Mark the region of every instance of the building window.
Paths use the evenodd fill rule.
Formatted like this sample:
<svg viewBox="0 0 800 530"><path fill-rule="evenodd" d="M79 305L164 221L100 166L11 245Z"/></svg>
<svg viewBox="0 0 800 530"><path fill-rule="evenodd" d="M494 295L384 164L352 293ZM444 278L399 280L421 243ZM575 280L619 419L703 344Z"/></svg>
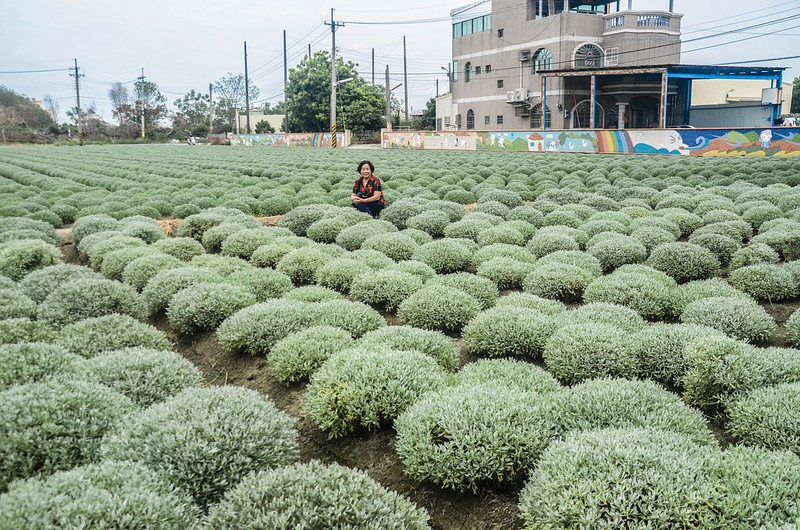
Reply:
<svg viewBox="0 0 800 530"><path fill-rule="evenodd" d="M483 17L483 25L484 31L489 31L491 28L491 15L486 15L484 16Z"/></svg>
<svg viewBox="0 0 800 530"><path fill-rule="evenodd" d="M467 113L466 126L467 130L471 130L475 128L475 115L473 110L469 109Z"/></svg>
<svg viewBox="0 0 800 530"><path fill-rule="evenodd" d="M475 67L475 74L476 76L481 74L481 66L479 65Z"/></svg>
<svg viewBox="0 0 800 530"><path fill-rule="evenodd" d="M449 128L451 124L451 118L448 116L447 116L443 118L445 128Z"/></svg>
<svg viewBox="0 0 800 530"><path fill-rule="evenodd" d="M624 16L616 16L608 19L607 18L606 25L607 28L615 28L624 26Z"/></svg>
<svg viewBox="0 0 800 530"><path fill-rule="evenodd" d="M502 125L504 121L504 119L503 115L498 115L496 118L496 122L498 125Z"/></svg>
<svg viewBox="0 0 800 530"><path fill-rule="evenodd" d="M442 130L442 122L443 122L442 118L437 118L436 121L436 130Z"/></svg>
<svg viewBox="0 0 800 530"><path fill-rule="evenodd" d="M453 39L458 38L462 36L462 25L460 22L458 23L453 24Z"/></svg>
<svg viewBox="0 0 800 530"><path fill-rule="evenodd" d="M670 17L661 15L639 15L637 18L637 26L642 27L670 27Z"/></svg>
<svg viewBox="0 0 800 530"><path fill-rule="evenodd" d="M486 65L485 68L485 73L487 74L491 73L492 69L491 70L491 65Z"/></svg>
<svg viewBox="0 0 800 530"><path fill-rule="evenodd" d="M504 88L504 80L500 79L501 80L497 80L497 88L500 89Z"/></svg>
<svg viewBox="0 0 800 530"><path fill-rule="evenodd" d="M619 66L619 49L620 48L616 47L606 49L605 60L605 66Z"/></svg>
<svg viewBox="0 0 800 530"><path fill-rule="evenodd" d="M595 44L587 43L578 48L575 53L574 64L575 68L599 68L603 66L603 52L601 48Z"/></svg>
<svg viewBox="0 0 800 530"><path fill-rule="evenodd" d="M467 62L465 65L465 82L468 82L467 83L471 81L472 73L472 67L471 62Z"/></svg>
<svg viewBox="0 0 800 530"><path fill-rule="evenodd" d="M484 119L484 124L486 125L490 125L491 123L491 121L490 116L485 116Z"/></svg>
<svg viewBox="0 0 800 530"><path fill-rule="evenodd" d="M456 116L455 123L457 129L461 129L462 123L462 116L461 114L457 114Z"/></svg>
<svg viewBox="0 0 800 530"><path fill-rule="evenodd" d="M453 81L458 81L459 64L458 60L454 60L452 66L452 71Z"/></svg>
<svg viewBox="0 0 800 530"><path fill-rule="evenodd" d="M530 127L533 129L542 129L542 102L532 107L530 117ZM545 119L546 127L550 128L551 124L551 113L548 106L545 113Z"/></svg>
<svg viewBox="0 0 800 530"><path fill-rule="evenodd" d="M463 36L467 36L473 33L473 20L471 19L462 22L462 34Z"/></svg>
<svg viewBox="0 0 800 530"><path fill-rule="evenodd" d="M485 31L490 31L491 27L491 15L486 15L455 23L453 25L453 39ZM501 29L498 36L502 37L502 31Z"/></svg>
<svg viewBox="0 0 800 530"><path fill-rule="evenodd" d="M552 70L552 62L553 56L551 51L546 48L539 48L536 52L533 58L532 67L532 73L535 74L544 71Z"/></svg>
<svg viewBox="0 0 800 530"><path fill-rule="evenodd" d="M589 98L578 103L572 110L572 129L582 129L591 128L591 104ZM604 128L605 118L605 113L603 108L599 103L595 103L595 128Z"/></svg>
<svg viewBox="0 0 800 530"><path fill-rule="evenodd" d="M473 20L473 32L476 33L481 32L485 29L483 27L484 21L483 17L479 17L474 19Z"/></svg>
<svg viewBox="0 0 800 530"><path fill-rule="evenodd" d="M497 37L499 38L503 38L504 36L504 30L505 29L501 28L497 30Z"/></svg>

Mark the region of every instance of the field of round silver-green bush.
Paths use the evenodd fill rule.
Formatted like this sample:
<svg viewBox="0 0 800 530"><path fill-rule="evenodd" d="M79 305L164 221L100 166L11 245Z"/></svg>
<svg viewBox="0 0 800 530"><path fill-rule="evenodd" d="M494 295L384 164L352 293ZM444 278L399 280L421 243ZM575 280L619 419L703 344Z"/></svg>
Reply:
<svg viewBox="0 0 800 530"><path fill-rule="evenodd" d="M600 156L342 149L338 150L157 146L0 148L0 529L104 526L199 528L793 528L800 519L800 159ZM374 163L389 205L376 220L349 207L357 163L366 157ZM263 368L233 382L209 375L216 364Z"/></svg>

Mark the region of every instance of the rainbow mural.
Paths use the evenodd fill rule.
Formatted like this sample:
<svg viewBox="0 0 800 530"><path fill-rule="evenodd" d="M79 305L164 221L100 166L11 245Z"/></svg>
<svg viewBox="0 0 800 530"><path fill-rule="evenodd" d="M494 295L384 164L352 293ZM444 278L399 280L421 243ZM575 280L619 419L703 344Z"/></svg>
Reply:
<svg viewBox="0 0 800 530"><path fill-rule="evenodd" d="M331 133L326 133L274 133L242 135L228 134L224 141L230 145L242 146L281 147L320 147L327 148L331 146ZM349 146L351 137L350 131L337 133L337 144L341 147ZM213 140L208 142L217 144L224 143L219 139L225 135L213 135Z"/></svg>

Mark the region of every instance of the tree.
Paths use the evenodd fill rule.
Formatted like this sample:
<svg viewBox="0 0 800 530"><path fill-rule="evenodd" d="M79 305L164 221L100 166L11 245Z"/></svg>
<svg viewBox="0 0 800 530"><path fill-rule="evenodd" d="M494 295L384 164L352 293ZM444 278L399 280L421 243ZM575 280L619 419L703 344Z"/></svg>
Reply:
<svg viewBox="0 0 800 530"><path fill-rule="evenodd" d="M135 124L137 127L141 127L141 123L142 107L144 110L145 127L158 127L160 121L166 117L168 113L166 103L166 99L161 93L156 83L148 81L136 83L136 97L134 104L124 109L126 113L124 117L125 121Z"/></svg>
<svg viewBox="0 0 800 530"><path fill-rule="evenodd" d="M413 127L418 130L434 130L436 126L436 103L435 98L431 98L426 104L426 107L423 112L421 117L419 117L414 120Z"/></svg>
<svg viewBox="0 0 800 530"><path fill-rule="evenodd" d="M793 82L793 92L791 104L791 108L790 112L794 114L800 113L800 77L796 77Z"/></svg>
<svg viewBox="0 0 800 530"><path fill-rule="evenodd" d="M317 52L311 58L307 58L289 72L289 81L286 91L286 108L289 119L289 124L292 131L319 132L329 130L330 113L331 71L330 55L326 52ZM357 72L357 64L337 58L337 71L339 79L350 79L338 85L337 94L337 123L340 129L348 128L354 131L377 130L385 124L385 99L383 87L369 85Z"/></svg>
<svg viewBox="0 0 800 530"><path fill-rule="evenodd" d="M208 119L209 117L209 96L198 92L193 89L182 98L174 101L174 105L178 108L178 112L174 113L172 119L174 130L189 132L195 135L203 135L207 133L209 129Z"/></svg>
<svg viewBox="0 0 800 530"><path fill-rule="evenodd" d="M81 109L81 124L85 135L89 136L108 135L108 125L99 114L94 102L87 106ZM73 123L77 124L77 107L72 107L66 112L67 116Z"/></svg>
<svg viewBox="0 0 800 530"><path fill-rule="evenodd" d="M215 115L220 118L224 127L229 131L235 129L235 116L237 110L244 110L246 103L246 97L244 75L228 73L228 75L219 79L213 83L213 91L218 95L215 105ZM249 91L249 97L251 101L257 99L260 93L259 89L250 82Z"/></svg>
<svg viewBox="0 0 800 530"><path fill-rule="evenodd" d="M280 115L285 114L286 110L286 101L281 101L273 106L268 102L265 103L262 109L262 112L267 115Z"/></svg>
<svg viewBox="0 0 800 530"><path fill-rule="evenodd" d="M49 113L34 100L5 87L0 85L0 115L2 113L3 125L14 126L23 129L29 129L44 130L49 129L55 125L55 122Z"/></svg>
<svg viewBox="0 0 800 530"><path fill-rule="evenodd" d="M260 120L255 126L255 133L257 134L270 133L274 133L275 131L274 127L266 120Z"/></svg>
<svg viewBox="0 0 800 530"><path fill-rule="evenodd" d="M123 128L123 120L126 114L130 114L130 97L128 89L122 82L114 82L108 92L108 96L112 106L112 113L114 117L118 119L120 128Z"/></svg>
<svg viewBox="0 0 800 530"><path fill-rule="evenodd" d="M58 124L60 106L59 102L51 97L48 93L44 96L43 103L45 108L50 114L54 122Z"/></svg>

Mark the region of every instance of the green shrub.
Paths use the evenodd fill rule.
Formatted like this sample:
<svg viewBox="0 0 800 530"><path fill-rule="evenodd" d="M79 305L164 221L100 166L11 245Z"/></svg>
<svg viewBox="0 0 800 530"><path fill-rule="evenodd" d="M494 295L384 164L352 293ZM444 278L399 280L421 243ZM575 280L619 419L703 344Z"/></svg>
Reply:
<svg viewBox="0 0 800 530"><path fill-rule="evenodd" d="M554 320L550 317L521 307L508 306L490 309L479 314L468 322L462 332L462 337L465 343L473 353L484 356L499 357L521 356L526 357L539 357L543 352L546 342L555 331L557 326Z"/></svg>
<svg viewBox="0 0 800 530"><path fill-rule="evenodd" d="M717 442L702 413L682 402L678 396L652 381L638 381L623 379L604 378L587 381L573 387L569 391L554 395L554 412L559 430L565 433L567 438L574 432L611 428L650 428L684 435L699 445L716 446Z"/></svg>
<svg viewBox="0 0 800 530"><path fill-rule="evenodd" d="M101 267L104 256L111 252L128 247L141 247L146 245L141 239L112 232L99 232L86 237L79 246L78 250L83 254L88 257L92 267L97 270Z"/></svg>
<svg viewBox="0 0 800 530"><path fill-rule="evenodd" d="M100 267L101 275L107 278L118 281L122 281L122 274L126 266L133 260L141 257L157 255L163 255L163 253L148 246L137 246L135 247L128 247L110 252L106 254Z"/></svg>
<svg viewBox="0 0 800 530"><path fill-rule="evenodd" d="M544 216L541 211L532 206L526 205L514 207L510 212L507 217L508 220L521 220L529 223L538 228L543 225Z"/></svg>
<svg viewBox="0 0 800 530"><path fill-rule="evenodd" d="M171 298L167 310L167 315L170 325L183 333L190 333L196 330L213 330L227 318L243 308L257 303L256 297L241 287L218 283L195 283L179 291Z"/></svg>
<svg viewBox="0 0 800 530"><path fill-rule="evenodd" d="M505 243L495 243L481 247L475 254L474 261L478 266L494 258L509 258L522 263L532 264L536 262L536 257L532 255L529 251L516 245L512 245Z"/></svg>
<svg viewBox="0 0 800 530"><path fill-rule="evenodd" d="M169 269L158 272L147 284L141 293L150 314L166 309L172 297L181 290L197 283L208 283L223 282L223 278L212 270L196 267L182 267Z"/></svg>
<svg viewBox="0 0 800 530"><path fill-rule="evenodd" d="M33 318L36 314L37 306L34 301L18 290L14 289L0 289L0 319L23 318Z"/></svg>
<svg viewBox="0 0 800 530"><path fill-rule="evenodd" d="M565 305L557 300L551 300L527 293L513 292L503 296L499 297L496 302L495 307L505 307L510 306L523 308L535 311L548 316L554 317L566 311Z"/></svg>
<svg viewBox="0 0 800 530"><path fill-rule="evenodd" d="M215 272L222 277L226 277L235 272L249 269L253 267L246 261L236 257L215 255L204 254L195 257L187 264L190 266L208 269Z"/></svg>
<svg viewBox="0 0 800 530"><path fill-rule="evenodd" d="M128 220L123 219L120 229L121 233L125 235L137 238L148 244L152 244L158 241L166 238L166 235L157 222L151 220L137 219Z"/></svg>
<svg viewBox="0 0 800 530"><path fill-rule="evenodd" d="M533 270L535 267L532 263L521 262L511 258L501 257L496 257L480 264L477 269L477 275L486 278L496 284L499 289L520 289L525 279Z"/></svg>
<svg viewBox="0 0 800 530"><path fill-rule="evenodd" d="M654 248L662 244L675 242L676 238L673 233L658 227L642 227L632 232L630 236L638 240L644 245L648 255L651 253Z"/></svg>
<svg viewBox="0 0 800 530"><path fill-rule="evenodd" d="M362 262L349 257L341 257L329 261L316 270L315 281L322 286L344 293L349 292L352 283L354 278L362 274L369 273L372 269Z"/></svg>
<svg viewBox="0 0 800 530"><path fill-rule="evenodd" d="M478 213L484 213L499 217L505 220L510 212L510 208L501 202L493 200L490 200L485 202L480 202L473 208L473 212Z"/></svg>
<svg viewBox="0 0 800 530"><path fill-rule="evenodd" d="M185 216L176 233L177 237L192 237L198 241L202 241L205 232L215 226L225 223L253 223L253 219L239 210L228 208L210 208L206 210L195 214ZM173 216L180 217L179 212L173 211Z"/></svg>
<svg viewBox="0 0 800 530"><path fill-rule="evenodd" d="M580 299L584 289L596 278L593 274L582 268L568 264L546 263L541 265L537 264L534 269L523 281L523 288L526 293L549 299L560 300L568 302Z"/></svg>
<svg viewBox="0 0 800 530"><path fill-rule="evenodd" d="M140 412L131 415L103 439L101 454L106 459L119 461L128 460L142 463L166 476L172 484L185 490L202 509L206 510L247 475L253 472L290 464L299 458L293 419L275 407L268 398L254 391L238 387L190 388L177 395Z"/></svg>
<svg viewBox="0 0 800 530"><path fill-rule="evenodd" d="M353 339L347 331L330 326L313 326L296 333L290 334L276 343L269 353L267 359L277 378L283 382L293 382L308 378L312 374L332 355L353 345Z"/></svg>
<svg viewBox="0 0 800 530"><path fill-rule="evenodd" d="M574 266L583 269L589 273L594 277L602 276L602 264L597 258L583 251L556 251L540 258L536 263L537 267L550 264L564 264Z"/></svg>
<svg viewBox="0 0 800 530"><path fill-rule="evenodd" d="M119 221L105 214L96 214L82 217L76 220L72 227L72 237L75 244L79 245L83 238L96 232L111 231L119 230L122 225Z"/></svg>
<svg viewBox="0 0 800 530"><path fill-rule="evenodd" d="M556 321L559 327L567 325L591 323L614 325L627 333L636 333L646 327L646 322L635 310L618 304L602 302L592 302L580 306L572 310L560 313Z"/></svg>
<svg viewBox="0 0 800 530"><path fill-rule="evenodd" d="M800 361L796 350L780 348L757 348L728 338L718 337L707 337L693 342L688 346L686 352L691 362L691 367L684 380L684 399L691 404L703 407L710 407L727 404L734 395L753 389L784 383L800 382Z"/></svg>
<svg viewBox="0 0 800 530"><path fill-rule="evenodd" d="M400 231L399 233L410 237L419 245L421 245L432 241L433 239L430 235L420 230L407 228ZM364 248L363 245L362 243L362 248Z"/></svg>
<svg viewBox="0 0 800 530"><path fill-rule="evenodd" d="M418 276L406 272L381 270L376 272L367 272L355 277L350 287L350 296L354 300L372 305L384 306L387 312L395 312L400 303L414 293L422 288L424 283Z"/></svg>
<svg viewBox="0 0 800 530"><path fill-rule="evenodd" d="M281 258L276 267L276 270L285 274L296 284L307 284L312 282L317 271L325 264L333 259L329 254L318 248L314 247L303 247L291 251Z"/></svg>
<svg viewBox="0 0 800 530"><path fill-rule="evenodd" d="M478 203L480 204L492 201L497 201L512 209L522 206L523 200L519 193L507 190L499 189L488 189L478 192Z"/></svg>
<svg viewBox="0 0 800 530"><path fill-rule="evenodd" d="M633 237L614 233L602 233L592 238L587 245L587 252L599 260L604 270L607 271L612 270L622 265L632 263L638 263L644 261L647 256L647 249L639 240Z"/></svg>
<svg viewBox="0 0 800 530"><path fill-rule="evenodd" d="M797 412L800 408L800 383L786 383L774 386L754 389L734 398L728 405L726 410L729 420L725 430L743 444L777 450L788 450L800 455L800 425Z"/></svg>
<svg viewBox="0 0 800 530"><path fill-rule="evenodd" d="M34 478L14 484L6 495L0 497L0 528L75 528L86 527L88 523L97 528L118 528L123 520L128 528L158 528L166 530L181 530L196 525L199 512L186 494L169 485L162 476L142 465L128 462L103 462L56 473L46 478Z"/></svg>
<svg viewBox="0 0 800 530"><path fill-rule="evenodd" d="M309 227L315 222L325 217L335 209L335 207L325 207L321 205L306 205L299 206L285 213L279 222L279 226L287 228L299 236L305 236Z"/></svg>
<svg viewBox="0 0 800 530"><path fill-rule="evenodd" d="M206 523L207 528L237 528L245 530L276 528L400 528L412 530L428 529L426 512L398 494L386 489L362 471L349 468L334 463L326 466L316 460L307 463L261 472L245 478L240 484L228 491L221 501L211 508Z"/></svg>
<svg viewBox="0 0 800 530"><path fill-rule="evenodd" d="M633 233L642 228L657 228L668 232L673 235L673 241L679 238L681 234L680 226L676 223L666 218L654 216L638 217L630 222L630 227Z"/></svg>
<svg viewBox="0 0 800 530"><path fill-rule="evenodd" d="M626 428L582 432L551 444L543 454L520 496L520 508L526 528L560 528L564 527L611 528L621 524L633 528L655 527L659 528L700 527L707 516L708 504L712 493L703 481L703 467L717 455L713 450L695 445L686 437L658 430Z"/></svg>
<svg viewBox="0 0 800 530"><path fill-rule="evenodd" d="M477 241L479 245L484 246L494 244L508 244L522 247L529 238L518 229L511 225L504 223L499 225L486 228L478 232Z"/></svg>
<svg viewBox="0 0 800 530"><path fill-rule="evenodd" d="M359 249L349 253L342 251L341 255L346 256L359 261L365 264L374 270L382 269L394 265L395 263L391 258L380 252L368 249ZM335 246L331 248L341 249Z"/></svg>
<svg viewBox="0 0 800 530"><path fill-rule="evenodd" d="M774 264L779 262L779 255L768 245L761 243L751 243L748 247L741 248L734 253L731 259L730 268L732 270L752 265L767 264Z"/></svg>
<svg viewBox="0 0 800 530"><path fill-rule="evenodd" d="M10 319L0 320L0 345L7 344L13 344L27 342L41 342L48 343L53 341L56 335L55 330L40 322L34 321L28 318L12 318Z"/></svg>
<svg viewBox="0 0 800 530"><path fill-rule="evenodd" d="M751 239L749 243L762 243L771 247L782 256L785 261L788 261L800 259L800 228L776 228L760 233Z"/></svg>
<svg viewBox="0 0 800 530"><path fill-rule="evenodd" d="M470 214L463 219L457 222L449 224L444 231L445 236L449 238L462 238L469 239L476 241L480 232L499 224L478 216L474 214ZM502 221L502 219L494 218L498 221Z"/></svg>
<svg viewBox="0 0 800 530"><path fill-rule="evenodd" d="M798 289L794 277L786 268L772 264L758 264L739 268L733 271L730 276L730 283L736 288L748 294L757 300L780 301L796 296Z"/></svg>
<svg viewBox="0 0 800 530"><path fill-rule="evenodd" d="M189 261L195 256L203 254L205 251L202 245L194 239L186 237L176 237L174 238L167 238L161 239L155 242L152 247L166 254L174 257L182 261Z"/></svg>
<svg viewBox="0 0 800 530"><path fill-rule="evenodd" d="M201 243L205 250L209 252L220 252L223 241L233 234L242 230L258 228L262 226L254 219L254 226L247 224L236 222L224 222L210 228L203 233Z"/></svg>
<svg viewBox="0 0 800 530"><path fill-rule="evenodd" d="M186 264L177 258L161 253L140 257L133 260L124 267L122 274L122 281L128 285L141 292L151 279L160 272L170 269L183 268Z"/></svg>
<svg viewBox="0 0 800 530"><path fill-rule="evenodd" d="M241 258L246 260L250 259L253 253L258 247L271 242L279 235L291 235L291 232L284 232L283 229L278 229L263 227L247 229L237 231L225 238L221 245L221 250L223 255Z"/></svg>
<svg viewBox="0 0 800 530"><path fill-rule="evenodd" d="M667 208L659 210L657 214L672 221L680 227L681 235L689 235L702 225L702 219L698 216L682 208Z"/></svg>
<svg viewBox="0 0 800 530"><path fill-rule="evenodd" d="M316 302L320 302L332 300L340 300L344 297L339 293L331 289L317 285L308 285L288 290L281 298L285 299L311 303Z"/></svg>
<svg viewBox="0 0 800 530"><path fill-rule="evenodd" d="M289 292L293 287L292 283L289 277L284 274L271 269L252 268L235 272L229 275L223 282L240 287L255 297L256 301L261 302L271 298L280 298Z"/></svg>
<svg viewBox="0 0 800 530"><path fill-rule="evenodd" d="M665 243L654 248L647 262L648 265L667 274L680 283L708 278L714 274L720 267L719 259L708 249L692 243L677 242L675 243Z"/></svg>
<svg viewBox="0 0 800 530"><path fill-rule="evenodd" d="M274 268L277 264L285 255L294 250L303 246L307 246L313 244L310 240L299 238L292 239L288 238L277 238L271 243L266 244L259 247L254 251L250 259L251 264L258 267L270 267Z"/></svg>
<svg viewBox="0 0 800 530"><path fill-rule="evenodd" d="M375 250L384 254L391 259L396 261L409 260L420 246L411 236L401 232L397 233L377 234L369 237L363 242L360 248L368 250Z"/></svg>
<svg viewBox="0 0 800 530"><path fill-rule="evenodd" d="M740 247L739 241L721 234L702 234L697 236L693 235L689 237L689 242L703 247L712 252L724 267L729 264L734 254Z"/></svg>
<svg viewBox="0 0 800 530"><path fill-rule="evenodd" d="M745 210L742 215L742 218L757 230L765 222L774 219L778 219L783 217L783 211L779 208L775 206L758 206Z"/></svg>
<svg viewBox="0 0 800 530"><path fill-rule="evenodd" d="M498 291L497 287L491 280L469 273L462 272L433 277L426 285L441 285L462 291L470 295L478 301L483 309L493 306L498 295Z"/></svg>
<svg viewBox="0 0 800 530"><path fill-rule="evenodd" d="M585 222L578 227L587 233L590 238L601 233L617 233L623 235L630 235L630 230L627 225L620 222L608 219L593 219Z"/></svg>
<svg viewBox="0 0 800 530"><path fill-rule="evenodd" d="M467 383L461 386L441 390L424 396L396 420L397 439L395 448L408 476L417 481L428 481L444 488L475 492L487 486L513 484L526 475L548 443L557 436L548 406L547 397L517 387L507 388L497 384Z"/></svg>
<svg viewBox="0 0 800 530"><path fill-rule="evenodd" d="M473 265L473 253L464 245L452 239L441 239L420 246L413 256L414 260L420 261L430 266L439 274L444 274L462 271Z"/></svg>
<svg viewBox="0 0 800 530"><path fill-rule="evenodd" d="M563 251L577 251L581 249L580 245L573 237L566 233L550 232L546 232L540 231L531 238L525 246L535 257L540 258L554 252Z"/></svg>
<svg viewBox="0 0 800 530"><path fill-rule="evenodd" d="M110 314L104 316L85 319L65 326L60 332L54 343L71 352L90 359L103 352L131 347L138 347L164 350L168 350L173 346L163 332L148 324L139 321L127 315L115 314Z"/></svg>
<svg viewBox="0 0 800 530"><path fill-rule="evenodd" d="M358 348L334 354L314 373L307 388L303 405L303 412L332 438L344 436L360 428L375 430L392 421L425 393L442 388L446 385L446 374L433 358L418 351L396 351L388 349Z"/></svg>
<svg viewBox="0 0 800 530"><path fill-rule="evenodd" d="M421 329L410 326L385 326L369 332L362 336L358 343L361 348L384 347L393 350L403 351L412 350L418 351L434 358L445 370L452 371L458 367L460 353L458 348L449 337L440 332Z"/></svg>
<svg viewBox="0 0 800 530"><path fill-rule="evenodd" d="M306 236L313 241L321 243L334 243L339 233L344 229L355 224L355 223L343 217L336 216L332 217L323 218L313 223L308 227Z"/></svg>
<svg viewBox="0 0 800 530"><path fill-rule="evenodd" d="M611 275L598 278L586 287L583 298L585 303L604 302L622 305L633 309L646 319L655 320L669 318L674 314L678 295L677 290L666 286L661 282L645 274L636 273L617 272Z"/></svg>
<svg viewBox="0 0 800 530"><path fill-rule="evenodd" d="M456 375L456 385L494 385L501 388L516 387L520 390L541 394L545 394L559 391L563 389L554 377L543 369L531 363L512 359L482 359L465 365Z"/></svg>
<svg viewBox="0 0 800 530"><path fill-rule="evenodd" d="M261 215L268 216L283 215L290 211L295 206L291 198L285 195L278 193L260 197L260 211Z"/></svg>
<svg viewBox="0 0 800 530"><path fill-rule="evenodd" d="M311 325L318 325L313 320L313 305L303 302L290 300L276 299L247 307L235 313L223 321L219 328L217 333L220 343L229 351L240 351L254 355L267 355L278 341L289 335L306 329Z"/></svg>
<svg viewBox="0 0 800 530"><path fill-rule="evenodd" d="M419 277L424 281L432 279L436 274L435 270L428 265L419 261L413 260L406 260L391 265L385 268L385 270L394 270L413 274Z"/></svg>
<svg viewBox="0 0 800 530"><path fill-rule="evenodd" d="M785 341L795 348L800 348L800 310L793 313L788 319L785 324Z"/></svg>
<svg viewBox="0 0 800 530"><path fill-rule="evenodd" d="M777 327L773 318L760 306L752 300L722 297L711 297L692 302L686 306L680 316L681 321L685 323L706 325L716 329L731 337L749 342L766 342L775 332Z"/></svg>
<svg viewBox="0 0 800 530"><path fill-rule="evenodd" d="M390 222L385 220L367 220L348 227L342 230L337 236L335 241L338 245L347 250L352 251L359 249L367 239L376 235L392 233L397 232L397 227Z"/></svg>
<svg viewBox="0 0 800 530"><path fill-rule="evenodd" d="M69 353L59 346L41 343L0 344L0 391L4 391L16 385L43 382L54 380L68 380L72 379L93 380L89 371L89 367L85 360L76 355Z"/></svg>
<svg viewBox="0 0 800 530"><path fill-rule="evenodd" d="M64 283L53 291L38 308L38 319L44 323L56 327L61 327L88 318L103 316L115 313L131 316L142 321L146 316L146 308L141 298L135 290L128 286L111 280L90 278L81 278L74 281Z"/></svg>
<svg viewBox="0 0 800 530"><path fill-rule="evenodd" d="M443 236L445 227L450 223L450 218L447 213L437 210L427 210L406 219L406 227L423 231L433 237Z"/></svg>
<svg viewBox="0 0 800 530"><path fill-rule="evenodd" d="M678 290L678 301L676 307L676 312L679 313L690 303L706 298L715 297L727 297L753 301L751 297L745 293L731 286L724 280L716 278L705 280L700 280L689 282L680 286Z"/></svg>
<svg viewBox="0 0 800 530"><path fill-rule="evenodd" d="M481 305L475 298L464 292L444 285L433 285L423 287L400 304L397 315L408 325L425 329L447 331L458 331L481 310Z"/></svg>
<svg viewBox="0 0 800 530"><path fill-rule="evenodd" d="M376 311L365 304L346 300L330 300L313 305L312 310L312 318L321 325L328 325L341 328L349 332L356 340L366 333L380 328L386 325L384 318Z"/></svg>
<svg viewBox="0 0 800 530"><path fill-rule="evenodd" d="M12 480L48 474L94 461L99 457L100 441L103 435L136 407L129 399L103 385L86 381L70 380L16 385L0 393L0 491L5 491Z"/></svg>
<svg viewBox="0 0 800 530"><path fill-rule="evenodd" d="M32 272L59 263L61 259L61 252L56 246L37 239L25 239L3 243L0 247L0 273L15 281L19 281Z"/></svg>
<svg viewBox="0 0 800 530"><path fill-rule="evenodd" d="M591 323L567 325L556 330L548 339L543 353L543 357L549 371L561 381L567 384L578 383L588 379L609 376L616 376L634 379L638 374L637 360L632 349L629 336L624 330L612 325L589 322Z"/></svg>

